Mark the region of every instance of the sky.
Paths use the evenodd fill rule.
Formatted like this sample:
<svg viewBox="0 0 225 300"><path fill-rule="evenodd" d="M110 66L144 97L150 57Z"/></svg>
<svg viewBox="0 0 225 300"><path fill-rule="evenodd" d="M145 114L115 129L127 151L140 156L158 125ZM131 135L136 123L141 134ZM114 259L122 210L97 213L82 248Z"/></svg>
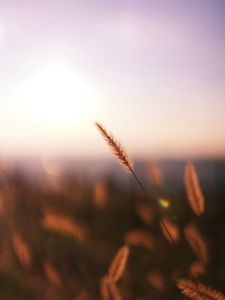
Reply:
<svg viewBox="0 0 225 300"><path fill-rule="evenodd" d="M0 157L32 155L39 156L48 154L65 156L104 157L111 155L101 139L94 125L94 121L99 121L118 138L131 154L138 157L177 158L204 157L225 157L225 2L221 0L139 0L133 1L85 0L28 0L0 1Z"/></svg>

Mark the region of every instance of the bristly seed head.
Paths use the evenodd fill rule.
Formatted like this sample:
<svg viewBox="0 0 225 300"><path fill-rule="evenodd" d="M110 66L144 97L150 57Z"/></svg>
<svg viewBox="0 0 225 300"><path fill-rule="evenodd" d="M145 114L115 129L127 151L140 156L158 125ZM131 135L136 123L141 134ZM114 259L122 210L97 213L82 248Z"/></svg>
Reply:
<svg viewBox="0 0 225 300"><path fill-rule="evenodd" d="M116 157L118 161L124 169L128 172L134 172L134 164L133 162L128 155L126 151L119 142L115 139L113 135L106 130L99 122L95 122L95 124L97 128L102 135L105 140L110 147L113 153Z"/></svg>

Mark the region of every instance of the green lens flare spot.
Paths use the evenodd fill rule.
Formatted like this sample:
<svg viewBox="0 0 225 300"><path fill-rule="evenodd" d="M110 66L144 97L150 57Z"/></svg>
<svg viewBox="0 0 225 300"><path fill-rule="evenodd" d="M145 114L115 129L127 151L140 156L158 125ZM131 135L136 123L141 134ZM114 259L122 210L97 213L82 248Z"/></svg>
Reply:
<svg viewBox="0 0 225 300"><path fill-rule="evenodd" d="M169 208L171 204L171 200L169 199L164 198L160 198L159 200L159 204L164 208Z"/></svg>

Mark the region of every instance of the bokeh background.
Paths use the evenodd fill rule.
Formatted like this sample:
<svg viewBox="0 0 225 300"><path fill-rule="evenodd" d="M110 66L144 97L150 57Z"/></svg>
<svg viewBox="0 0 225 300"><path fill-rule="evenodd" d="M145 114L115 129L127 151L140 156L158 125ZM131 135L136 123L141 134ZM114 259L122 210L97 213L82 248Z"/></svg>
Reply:
<svg viewBox="0 0 225 300"><path fill-rule="evenodd" d="M168 0L153 1L51 0L0 0L0 246L0 299L101 299L99 284L117 250L125 243L132 244L127 269L118 286L123 299L184 299L176 287L176 280L182 277L197 279L225 293L225 203L225 117L225 1L195 0L188 1ZM190 273L190 267L196 259L183 235L178 244L172 245L164 238L157 224L158 217L151 205L151 201L158 205L163 213L171 219L182 232L190 222L194 222L208 247L209 261L203 270ZM144 195L132 176L124 171L116 161L94 125L98 120L120 140L134 160L136 173L150 195ZM184 166L189 159L194 162L206 203L205 213L200 219L196 218L188 203L184 183ZM162 175L160 182L155 182L151 167ZM47 224L52 217L54 230Z"/></svg>

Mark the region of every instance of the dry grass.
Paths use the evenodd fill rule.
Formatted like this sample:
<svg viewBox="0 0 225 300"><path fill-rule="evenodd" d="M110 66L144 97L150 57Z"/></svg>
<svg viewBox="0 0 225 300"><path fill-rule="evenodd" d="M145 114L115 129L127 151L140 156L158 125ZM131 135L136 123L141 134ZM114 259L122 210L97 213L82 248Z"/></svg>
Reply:
<svg viewBox="0 0 225 300"><path fill-rule="evenodd" d="M24 268L28 268L31 266L32 262L32 256L30 248L27 243L19 232L13 232L11 236L12 242L14 249L16 255L19 261Z"/></svg>
<svg viewBox="0 0 225 300"><path fill-rule="evenodd" d="M156 185L160 185L162 181L162 173L160 168L155 162L151 161L152 162L147 162L146 165L147 171L151 181L152 181L152 183Z"/></svg>
<svg viewBox="0 0 225 300"><path fill-rule="evenodd" d="M62 280L60 275L57 269L50 263L46 261L45 261L43 265L44 270L47 280L52 284L58 287L61 287L62 285Z"/></svg>
<svg viewBox="0 0 225 300"><path fill-rule="evenodd" d="M155 289L160 291L164 291L166 288L167 284L165 278L165 276L161 273L163 272L157 271L150 271L147 276L147 279L150 285Z"/></svg>
<svg viewBox="0 0 225 300"><path fill-rule="evenodd" d="M84 241L86 237L86 229L80 224L79 224L67 216L52 212L46 212L41 222L41 226L45 229L51 231L53 231L60 234L71 236L80 241Z"/></svg>
<svg viewBox="0 0 225 300"><path fill-rule="evenodd" d="M200 261L192 265L189 272L196 277L205 273L205 266L209 261L208 249L204 240L196 228L192 224L185 227L185 236L191 247ZM189 202L194 212L197 216L201 216L204 212L205 208L205 201L194 166L191 162L188 162L185 168L185 174L184 178L186 190ZM95 124L111 148L116 157L126 170L132 173L145 194L147 197L148 194L135 173L133 167L133 163L129 160L125 150L114 138L113 135L108 133L100 123ZM194 299L224 299L222 293L215 292L201 284L195 284L189 280L183 280L179 280L177 285L185 295ZM135 246L143 246L152 250L155 245L146 233L142 231L137 230L126 233L125 240L128 244ZM175 243L179 241L180 235L179 228L166 217L162 216L160 223L161 229L167 240L171 243ZM157 165L153 163L148 163L148 172L150 177L155 185L160 185L162 176L161 171ZM139 208L138 213L143 220L147 223L149 222L149 216Z"/></svg>
<svg viewBox="0 0 225 300"><path fill-rule="evenodd" d="M118 289L114 282L112 282L106 275L101 281L100 287L101 297L102 300L122 300L122 298Z"/></svg>
<svg viewBox="0 0 225 300"><path fill-rule="evenodd" d="M105 184L104 181L100 180L95 183L94 192L94 203L96 206L96 207L100 208L100 209L105 207L107 205L108 197L108 192Z"/></svg>
<svg viewBox="0 0 225 300"><path fill-rule="evenodd" d="M126 244L124 246L120 248L113 259L109 268L108 273L107 275L103 277L100 283L100 289L102 300L122 300L119 290L116 285L116 284L123 274L126 266L129 254L129 248Z"/></svg>
<svg viewBox="0 0 225 300"><path fill-rule="evenodd" d="M120 142L116 141L112 134L107 132L107 131L100 123L96 122L95 124L97 128L100 132L108 144L121 165L123 166L126 171L131 172L135 179L138 184L146 196L148 196L148 194L142 183L136 174L134 170L134 165L133 161L129 158L127 153L120 143ZM162 227L164 231L166 231L171 241L173 240L173 237L171 236L169 231L167 231L167 227L165 223L164 225L164 221L162 218L161 223L161 227ZM159 171L156 165L152 169L152 173L154 179L154 176L159 178Z"/></svg>
<svg viewBox="0 0 225 300"><path fill-rule="evenodd" d="M1 239L0 256L0 272L1 288L0 299L7 300L17 299L22 300L36 299L51 300L90 299L95 300L162 299L181 299L177 295L179 289L187 298L206 300L224 300L224 295L201 283L190 279L202 277L203 282L212 283L217 288L223 290L223 265L214 266L218 271L210 270L207 236L203 235L189 218L193 218L182 210L182 199L180 199L180 210L174 211L175 202L171 195L171 207L159 208L157 202L158 198L165 197L167 184L162 184L162 172L155 163L151 163L149 171L153 182L151 194L146 192L134 169L134 164L123 147L99 122L96 125L124 169L133 175L144 193L132 189L127 190L116 186L112 178L99 178L89 185L88 180L81 184L72 176L66 176L54 181L54 186L45 183L44 187L26 184L16 175L0 181L0 235ZM203 222L202 216L205 211L204 199L193 164L188 163L185 169L185 183L187 195L194 212L198 217L196 224ZM115 246L119 249L110 263L112 250ZM183 233L191 248L188 247L182 235ZM197 259L193 261L192 249ZM188 274L190 278L180 279ZM161 238L160 228L165 238Z"/></svg>
<svg viewBox="0 0 225 300"><path fill-rule="evenodd" d="M156 213L152 206L148 205L150 204L138 202L135 207L136 214L137 214L142 221L146 224L151 225L149 224L154 224L156 221Z"/></svg>
<svg viewBox="0 0 225 300"><path fill-rule="evenodd" d="M208 248L205 241L197 229L193 224L188 224L190 225L187 225L184 231L185 236L188 242L192 249L195 253L199 260L200 261L204 264L207 264L209 259Z"/></svg>
<svg viewBox="0 0 225 300"><path fill-rule="evenodd" d="M160 224L162 232L163 232L166 238L170 243L174 243L178 242L180 237L180 233L179 229L176 224L171 221L168 217L163 217ZM165 229L166 227L166 231Z"/></svg>
<svg viewBox="0 0 225 300"><path fill-rule="evenodd" d="M177 281L177 285L184 295L192 299L197 300L225 300L225 296L221 293L212 289L211 287L206 286L199 282L194 282L190 280L186 279L180 279Z"/></svg>
<svg viewBox="0 0 225 300"><path fill-rule="evenodd" d="M206 272L206 268L205 264L200 261L196 261L192 263L190 267L190 272L191 276L194 276L192 277L197 278L205 274Z"/></svg>
<svg viewBox="0 0 225 300"><path fill-rule="evenodd" d="M110 265L108 273L108 277L112 282L116 283L121 277L122 276L126 266L129 254L129 247L126 245L119 249L119 250Z"/></svg>
<svg viewBox="0 0 225 300"><path fill-rule="evenodd" d="M196 215L200 216L204 212L205 204L205 200L200 187L198 177L193 164L190 162L188 162L185 169L185 183L188 199L191 206Z"/></svg>
<svg viewBox="0 0 225 300"><path fill-rule="evenodd" d="M102 135L105 140L110 147L113 153L117 159L118 161L125 170L129 172L133 172L134 170L134 164L130 157L129 157L127 152L124 147L120 144L120 142L115 139L113 135L106 130L103 126L103 125L98 122L95 123L95 124L97 128Z"/></svg>
<svg viewBox="0 0 225 300"><path fill-rule="evenodd" d="M146 250L153 251L156 249L156 243L155 238L148 232L143 230L137 229L133 229L135 230L128 231L126 234L124 239L126 243L132 246L141 247L145 248Z"/></svg>
<svg viewBox="0 0 225 300"><path fill-rule="evenodd" d="M85 291L83 291L79 293L74 299L75 300L91 300L92 299L90 295Z"/></svg>

